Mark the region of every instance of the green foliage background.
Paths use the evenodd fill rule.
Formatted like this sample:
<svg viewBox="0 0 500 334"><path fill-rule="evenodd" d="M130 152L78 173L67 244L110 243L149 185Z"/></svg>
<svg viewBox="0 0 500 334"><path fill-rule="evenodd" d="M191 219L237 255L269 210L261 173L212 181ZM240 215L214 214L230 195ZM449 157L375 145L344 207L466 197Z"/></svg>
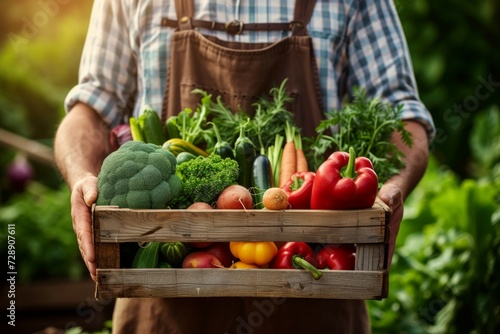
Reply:
<svg viewBox="0 0 500 334"><path fill-rule="evenodd" d="M492 333L497 330L500 310L498 281L499 235L498 189L500 150L500 53L497 46L500 36L500 3L495 0L467 1L394 0L406 34L422 99L433 115L438 131L436 139L432 145L432 163L424 179L407 202L405 217L398 241L399 245L390 277L390 295L388 300L369 302L374 333ZM49 10L43 6L44 1L4 0L0 5L0 127L51 146L56 127L63 115L63 99L76 82L79 62L93 1L51 1L59 5ZM27 258L40 251L31 249L20 250L25 260L25 280L45 279L53 276L78 277L86 274L82 268L70 219L64 220L48 207L57 208L67 216L69 212L68 192L55 168L34 163L36 181L25 194L14 195L9 189L3 172L0 182L0 224L5 232L7 223L15 223L25 246L32 243L32 248L45 247L50 243L57 245L54 249L76 250L65 261L59 258L61 251L47 252L47 262ZM3 171L17 152L1 148L0 167ZM61 266L60 271L44 270L43 266L54 261L78 264ZM27 22L43 18L44 12L46 19L33 29L26 28ZM22 210L37 210L40 215L28 214ZM465 324L462 319L475 320Z"/></svg>
<svg viewBox="0 0 500 334"><path fill-rule="evenodd" d="M407 38L421 97L433 116L438 132L433 145L433 151L440 163L447 165L462 178L474 175L470 168L470 163L473 158L468 142L474 118L483 110L500 105L500 52L498 52L498 41L500 37L500 27L498 23L500 16L500 3L495 0L462 1L443 0L439 1L421 0L394 0L399 13ZM495 83L495 87L477 89L489 78Z"/></svg>

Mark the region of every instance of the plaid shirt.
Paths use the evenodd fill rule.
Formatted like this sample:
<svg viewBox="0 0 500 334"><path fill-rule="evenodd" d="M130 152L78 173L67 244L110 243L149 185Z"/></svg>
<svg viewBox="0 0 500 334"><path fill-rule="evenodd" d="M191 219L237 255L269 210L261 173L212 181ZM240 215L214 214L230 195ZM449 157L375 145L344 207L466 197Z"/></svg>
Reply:
<svg viewBox="0 0 500 334"><path fill-rule="evenodd" d="M419 99L406 41L392 0L318 0L308 27L308 31L313 40L313 45L318 65L324 106L328 110L340 109L342 97L339 92L349 92L356 86L366 89L368 96L379 96L393 104L403 104L403 118L416 120L423 124L430 138L434 136L435 130L431 115ZM78 101L88 104L101 114L105 121L114 126L124 120L124 110L131 109L136 117L144 104L148 104L160 112L167 75L167 64L170 54L169 47L173 29L160 26L162 17L176 19L174 1L156 0L95 0L87 37L82 56L78 84L68 94L65 103L67 111ZM226 22L238 19L244 22L290 22L293 18L295 0L227 0L223 1L195 0L195 18L209 21ZM274 42L287 36L290 32L245 32L240 35L229 35L225 32L200 30L202 33L214 35L221 39L245 42Z"/></svg>

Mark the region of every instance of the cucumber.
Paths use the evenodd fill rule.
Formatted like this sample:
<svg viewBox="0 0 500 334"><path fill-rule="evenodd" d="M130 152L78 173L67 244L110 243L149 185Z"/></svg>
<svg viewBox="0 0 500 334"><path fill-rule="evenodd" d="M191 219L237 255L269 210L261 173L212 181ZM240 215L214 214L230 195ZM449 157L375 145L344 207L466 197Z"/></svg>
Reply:
<svg viewBox="0 0 500 334"><path fill-rule="evenodd" d="M156 268L159 266L160 250L161 242L150 242L144 246L139 248L133 260L132 264L132 268Z"/></svg>
<svg viewBox="0 0 500 334"><path fill-rule="evenodd" d="M180 138L180 135L179 130L177 124L177 116L170 116L167 120L165 124L165 127L167 139L178 138Z"/></svg>
<svg viewBox="0 0 500 334"><path fill-rule="evenodd" d="M263 195L265 191L273 186L273 174L270 160L266 155L260 154L253 160L252 177L252 186L251 191L253 198L255 208L260 209L264 209L263 200Z"/></svg>
<svg viewBox="0 0 500 334"><path fill-rule="evenodd" d="M252 186L252 168L253 162L256 157L256 151L255 146L251 140L245 135L244 130L244 126L243 123L240 127L240 135L236 140L234 149L235 159L238 163L239 171L238 184L242 185L248 189Z"/></svg>
<svg viewBox="0 0 500 334"><path fill-rule="evenodd" d="M148 143L152 143L160 146L163 145L166 140L164 129L161 123L160 119L158 115L154 110L147 106L142 113L138 118L130 117L129 120L130 127L133 140L142 141Z"/></svg>
<svg viewBox="0 0 500 334"><path fill-rule="evenodd" d="M140 122L138 123L142 125L142 131L144 135L146 143L152 143L160 146L164 144L166 140L165 133L160 119L157 113L153 110L148 107L143 111L143 113L140 117Z"/></svg>

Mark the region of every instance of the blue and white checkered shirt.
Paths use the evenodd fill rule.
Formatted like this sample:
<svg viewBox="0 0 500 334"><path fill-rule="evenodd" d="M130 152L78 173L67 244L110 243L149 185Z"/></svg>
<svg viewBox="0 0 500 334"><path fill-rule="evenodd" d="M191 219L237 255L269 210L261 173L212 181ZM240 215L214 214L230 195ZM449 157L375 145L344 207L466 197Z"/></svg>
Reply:
<svg viewBox="0 0 500 334"><path fill-rule="evenodd" d="M420 101L405 38L392 0L318 0L308 27L318 64L324 106L329 110L340 109L342 98L338 92L349 91L356 86L366 89L368 96L379 96L393 104L403 104L403 118L416 120L423 124L432 139L435 131L431 115ZM88 33L82 56L78 84L68 94L65 105L68 111L78 101L88 104L101 114L105 121L114 126L123 120L123 111L133 103L134 116L138 115L143 105L147 104L160 112L167 75L167 64L170 54L169 47L173 29L160 26L162 17L176 19L174 0L95 0ZM223 22L239 19L244 22L290 22L293 18L295 0L195 0L195 19ZM287 36L291 32L245 32L240 35L229 35L223 32L201 30L202 33L214 35L221 39L245 42L274 42Z"/></svg>

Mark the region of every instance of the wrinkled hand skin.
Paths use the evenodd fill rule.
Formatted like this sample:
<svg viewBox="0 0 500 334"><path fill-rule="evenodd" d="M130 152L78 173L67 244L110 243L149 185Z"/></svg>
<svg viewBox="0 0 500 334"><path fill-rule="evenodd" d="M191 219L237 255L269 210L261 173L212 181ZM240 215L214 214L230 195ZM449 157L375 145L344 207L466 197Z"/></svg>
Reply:
<svg viewBox="0 0 500 334"><path fill-rule="evenodd" d="M97 177L93 176L88 176L76 182L71 193L71 214L74 231L77 237L80 253L86 265L93 280L96 281L96 273L95 252L93 244L92 235L91 208L97 198Z"/></svg>

